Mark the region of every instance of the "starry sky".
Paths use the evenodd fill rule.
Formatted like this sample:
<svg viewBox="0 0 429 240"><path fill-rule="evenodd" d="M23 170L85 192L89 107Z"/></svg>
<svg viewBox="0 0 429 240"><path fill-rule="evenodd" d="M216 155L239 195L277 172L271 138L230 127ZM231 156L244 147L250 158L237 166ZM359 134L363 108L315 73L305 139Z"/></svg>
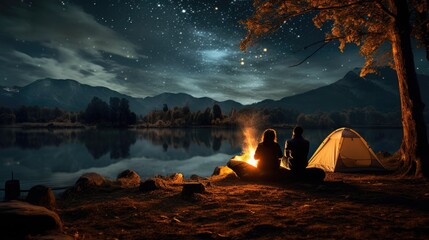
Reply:
<svg viewBox="0 0 429 240"><path fill-rule="evenodd" d="M253 10L251 0L51 0L1 0L0 5L0 86L23 86L41 78L73 79L92 86L104 86L116 91L136 97L152 96L165 92L182 92L198 97L210 97L218 101L230 99L246 104L257 102L266 99L278 99L303 92L332 83L344 76L347 72L363 65L363 58L359 55L357 46L347 45L345 53L340 53L337 43L331 43L298 67L288 67L299 62L314 51L317 46L304 51L304 47L325 37L323 31L314 27L310 17L300 17L283 25L279 31L261 40L245 52L240 51L239 44L246 31L239 22L252 14ZM414 51L418 74L429 74L429 65L421 48Z"/></svg>

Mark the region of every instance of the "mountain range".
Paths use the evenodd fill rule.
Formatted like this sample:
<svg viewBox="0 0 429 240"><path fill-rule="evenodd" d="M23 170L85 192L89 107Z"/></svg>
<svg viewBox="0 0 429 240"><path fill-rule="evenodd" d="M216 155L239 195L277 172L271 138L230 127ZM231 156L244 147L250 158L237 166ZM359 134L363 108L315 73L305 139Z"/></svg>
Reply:
<svg viewBox="0 0 429 240"><path fill-rule="evenodd" d="M397 77L396 72L389 68L379 68L377 74L369 74L364 77L359 77L360 69L355 69L349 72L341 79L331 84L299 94L293 96L289 96L276 101L272 100L265 100L251 105L251 107L260 108L274 108L279 107L289 109L294 109L304 113L325 112L337 111L354 108L359 108L371 106L375 109L382 112L391 112L400 111L400 101ZM422 100L426 105L429 104L429 76L423 75L418 75L419 84Z"/></svg>
<svg viewBox="0 0 429 240"><path fill-rule="evenodd" d="M83 111L95 95L104 101L109 102L110 97L126 98L130 104L130 109L140 115L145 115L155 109L162 109L164 103L171 108L175 106L188 106L191 111L203 110L217 102L224 113L229 113L233 108L238 110L244 107L255 108L279 108L294 109L300 112L309 113L321 111L325 112L345 110L350 108L371 106L377 110L385 112L399 111L399 96L396 72L388 68L380 68L378 74L370 74L363 78L359 76L359 69L348 72L343 78L331 84L302 93L277 100L266 100L250 105L244 105L232 100L223 101L219 102L207 97L197 98L185 93L164 93L151 97L137 98L126 95L104 87L95 87L80 83L74 80L43 79L37 80L23 87L0 87L0 106L14 108L24 105L30 106L35 105L45 107L56 107L69 111ZM429 104L429 77L425 75L418 75L423 103Z"/></svg>
<svg viewBox="0 0 429 240"><path fill-rule="evenodd" d="M56 107L69 111L83 111L94 96L96 96L109 104L110 97L126 98L129 101L130 109L139 115L145 115L151 111L157 109L162 109L164 104L171 108L175 106L188 106L191 111L202 111L216 103L220 106L223 111L227 113L233 108L239 109L243 106L239 103L231 100L219 102L207 97L197 98L187 94L181 93L163 93L153 97L139 98L132 97L115 91L105 87L95 87L80 83L74 80L66 79L65 80L51 79L50 78L37 80L23 87L1 87L0 92L0 106L15 108L23 105L30 106L34 105L53 108Z"/></svg>

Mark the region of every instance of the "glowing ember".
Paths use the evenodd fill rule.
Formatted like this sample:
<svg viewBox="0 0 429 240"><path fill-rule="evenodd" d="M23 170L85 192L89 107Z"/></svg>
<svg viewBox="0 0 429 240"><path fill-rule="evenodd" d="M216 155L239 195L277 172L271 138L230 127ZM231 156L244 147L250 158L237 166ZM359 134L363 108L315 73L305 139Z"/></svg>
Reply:
<svg viewBox="0 0 429 240"><path fill-rule="evenodd" d="M232 159L237 160L247 162L247 163L256 167L257 167L258 162L259 161L254 159L254 154L256 150L258 143L255 131L255 129L251 128L245 128L243 131L244 137L245 137L243 146L243 150L242 155L238 156L236 156Z"/></svg>

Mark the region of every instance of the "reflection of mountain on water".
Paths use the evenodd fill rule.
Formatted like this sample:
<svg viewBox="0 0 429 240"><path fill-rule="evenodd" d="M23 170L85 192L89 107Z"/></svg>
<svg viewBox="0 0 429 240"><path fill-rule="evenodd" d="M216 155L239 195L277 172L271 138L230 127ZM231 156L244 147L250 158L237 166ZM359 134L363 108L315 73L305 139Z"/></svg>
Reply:
<svg viewBox="0 0 429 240"><path fill-rule="evenodd" d="M129 152L130 146L136 142L136 132L125 130L102 130L102 131L93 129L89 130L48 130L44 129L38 130L27 130L5 129L0 131L0 148L6 148L17 147L21 149L37 150L44 147L50 147L54 146L60 148L61 144L83 143L94 159L98 159L102 156L110 152L110 159L120 159L129 157L130 153Z"/></svg>
<svg viewBox="0 0 429 240"><path fill-rule="evenodd" d="M230 155L240 153L242 137L239 131L221 129L201 128L199 129L161 129L121 130L116 129L100 130L93 129L87 130L48 130L44 129L38 130L0 129L0 165L5 166L10 170L19 169L30 172L35 170L53 172L70 172L93 167L104 167L124 159L137 158L145 158L157 160L184 160L200 156L210 156L217 153L222 153Z"/></svg>
<svg viewBox="0 0 429 240"><path fill-rule="evenodd" d="M63 142L65 138L70 138L65 134L57 134L52 131L44 130L25 130L25 131L14 129L2 129L0 132L0 148L8 148L16 146L23 149L39 149L45 146L58 146Z"/></svg>
<svg viewBox="0 0 429 240"><path fill-rule="evenodd" d="M181 129L142 129L138 130L139 141L133 146L131 148L132 155L159 160L184 160L196 157L201 157L210 156L219 153L231 155L239 153L241 149L242 137L241 132L236 130L212 128L185 128Z"/></svg>
<svg viewBox="0 0 429 240"><path fill-rule="evenodd" d="M189 157L200 155L212 154L219 151L223 153L227 153L226 149L236 149L241 147L242 139L242 134L238 131L225 129L209 128L198 128L194 129L147 129L139 130L139 137L150 142L152 145L161 146L164 153L177 152L177 150L182 150L187 153ZM193 145L197 145L199 148L193 148ZM222 147L225 141L227 146ZM204 153L197 150L202 149Z"/></svg>
<svg viewBox="0 0 429 240"><path fill-rule="evenodd" d="M128 158L130 155L130 146L136 143L137 135L135 131L121 130L107 130L101 131L93 129L92 130L84 131L79 135L79 141L84 143L89 153L95 158L93 159L98 159L102 156L110 152L110 159L119 159Z"/></svg>

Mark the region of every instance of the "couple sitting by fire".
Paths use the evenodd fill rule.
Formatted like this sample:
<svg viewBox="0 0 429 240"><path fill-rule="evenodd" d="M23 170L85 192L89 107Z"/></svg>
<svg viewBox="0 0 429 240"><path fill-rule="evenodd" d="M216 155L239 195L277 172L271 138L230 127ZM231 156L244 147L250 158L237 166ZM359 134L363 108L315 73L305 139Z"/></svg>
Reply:
<svg viewBox="0 0 429 240"><path fill-rule="evenodd" d="M259 143L254 155L254 159L259 160L258 167L259 170L268 175L274 175L279 172L280 168L281 159L283 156L285 160L284 164L290 169L292 174L298 176L304 173L308 163L307 158L309 150L309 142L302 137L303 127L298 126L293 129L292 138L286 141L284 153L283 155L281 148L277 142L276 135L276 131L272 129L266 129L263 134L261 143Z"/></svg>

